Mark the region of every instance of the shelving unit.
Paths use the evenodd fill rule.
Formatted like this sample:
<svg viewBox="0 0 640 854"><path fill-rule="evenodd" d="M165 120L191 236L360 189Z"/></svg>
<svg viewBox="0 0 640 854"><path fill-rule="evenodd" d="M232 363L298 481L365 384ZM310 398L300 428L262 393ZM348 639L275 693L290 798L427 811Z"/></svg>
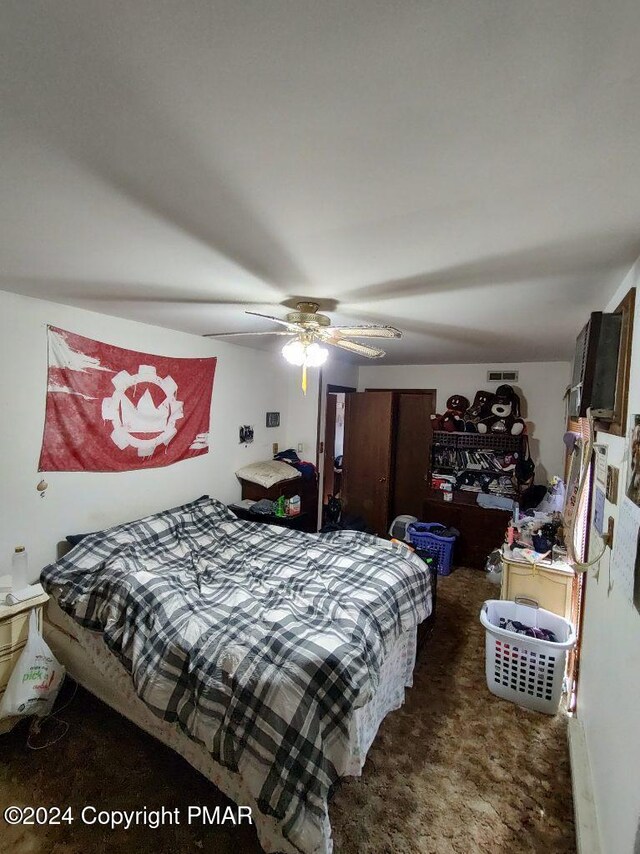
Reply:
<svg viewBox="0 0 640 854"><path fill-rule="evenodd" d="M242 489L242 500L249 499L255 502L265 498L276 502L281 495L288 498L299 494L301 501L301 514L297 517L282 517L286 519L293 519L286 526L301 529L311 533L317 531L317 511L318 489L317 476L307 479L302 477L279 482L267 488L239 477ZM239 514L234 507L234 513ZM269 521L265 519L261 521Z"/></svg>
<svg viewBox="0 0 640 854"><path fill-rule="evenodd" d="M518 496L518 485L514 475L514 465L506 467L505 458L509 455L520 455L523 451L524 437L505 434L452 433L444 431L433 431L432 438L430 460L429 484L435 491L439 491L439 476L452 483L453 493L465 492L474 495L482 491L513 498Z"/></svg>
<svg viewBox="0 0 640 854"><path fill-rule="evenodd" d="M430 468L427 480L431 488L423 506L423 520L433 521L457 528L461 532L454 551L455 564L483 569L488 553L503 541L505 530L511 515L510 511L485 508L477 505L477 496L482 487L475 490L454 489L450 503L444 501L444 491L433 486L439 474L449 474L469 472L479 476L500 474L488 461L499 460L510 454L522 454L524 447L524 437L507 434L450 433L443 431L433 431L430 453ZM518 485L511 470L501 475L509 480L502 483L500 491L491 490L492 494L514 498L518 497ZM468 454L480 455L475 468L468 468ZM442 465L447 460L453 465Z"/></svg>

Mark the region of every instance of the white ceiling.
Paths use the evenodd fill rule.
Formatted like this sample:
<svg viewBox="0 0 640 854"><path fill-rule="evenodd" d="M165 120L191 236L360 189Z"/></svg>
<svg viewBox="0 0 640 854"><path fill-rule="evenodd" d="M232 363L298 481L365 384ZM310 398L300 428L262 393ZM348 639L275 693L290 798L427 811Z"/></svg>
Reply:
<svg viewBox="0 0 640 854"><path fill-rule="evenodd" d="M291 296L322 297L336 322L392 322L406 334L387 346L389 363L516 361L566 358L589 310L600 307L640 251L640 4L635 0L422 0L228 0L221 2L134 0L3 0L0 33L0 288L198 333L271 327L243 314L243 307L283 316Z"/></svg>

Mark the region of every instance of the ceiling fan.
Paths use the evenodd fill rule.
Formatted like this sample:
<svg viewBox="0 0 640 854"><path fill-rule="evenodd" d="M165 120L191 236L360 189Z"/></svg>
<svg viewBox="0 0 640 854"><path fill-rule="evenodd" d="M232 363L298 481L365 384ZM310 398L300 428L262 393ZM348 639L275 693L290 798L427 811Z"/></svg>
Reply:
<svg viewBox="0 0 640 854"><path fill-rule="evenodd" d="M377 338L396 339L401 337L402 333L392 326L365 325L361 326L332 326L328 316L319 312L319 304L314 302L297 302L295 311L289 312L284 320L279 318L250 311L244 313L266 319L285 327L287 331L279 330L272 330L257 332L239 332L207 334L203 337L227 337L247 335L275 335L293 338L283 346L282 353L287 361L303 368L302 389L306 394L306 367L320 367L326 360L329 351L321 344L328 344L364 357L374 359L383 357L386 352L378 348L352 340L350 338Z"/></svg>

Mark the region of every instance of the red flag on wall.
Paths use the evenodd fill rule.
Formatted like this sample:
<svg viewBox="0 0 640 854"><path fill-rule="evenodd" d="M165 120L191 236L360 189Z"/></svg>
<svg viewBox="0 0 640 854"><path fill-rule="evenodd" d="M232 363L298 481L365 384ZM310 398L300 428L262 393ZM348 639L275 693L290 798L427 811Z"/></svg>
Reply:
<svg viewBox="0 0 640 854"><path fill-rule="evenodd" d="M48 375L45 424L39 471L121 471L164 466L208 452L210 408L216 358L167 358L133 351L109 345L53 327L48 327Z"/></svg>

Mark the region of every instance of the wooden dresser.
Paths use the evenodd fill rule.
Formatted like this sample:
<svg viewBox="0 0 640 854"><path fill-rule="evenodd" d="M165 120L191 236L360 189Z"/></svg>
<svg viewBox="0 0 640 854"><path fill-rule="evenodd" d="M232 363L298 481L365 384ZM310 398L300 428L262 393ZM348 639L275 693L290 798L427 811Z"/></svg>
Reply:
<svg viewBox="0 0 640 854"><path fill-rule="evenodd" d="M43 608L48 599L48 595L43 593L27 602L9 606L5 605L0 606L0 699L3 695L14 667L27 641L29 619L31 610L36 609L39 627L42 631ZM0 733L9 731L20 718L5 718L0 721Z"/></svg>
<svg viewBox="0 0 640 854"><path fill-rule="evenodd" d="M502 545L511 515L509 511L484 508L475 503L475 494L462 495L457 492L452 502L445 502L438 490L432 490L434 497L429 498L424 502L422 521L427 522L437 522L449 527L453 527L460 531L460 536L456 542L453 555L454 565L484 569L489 553Z"/></svg>

